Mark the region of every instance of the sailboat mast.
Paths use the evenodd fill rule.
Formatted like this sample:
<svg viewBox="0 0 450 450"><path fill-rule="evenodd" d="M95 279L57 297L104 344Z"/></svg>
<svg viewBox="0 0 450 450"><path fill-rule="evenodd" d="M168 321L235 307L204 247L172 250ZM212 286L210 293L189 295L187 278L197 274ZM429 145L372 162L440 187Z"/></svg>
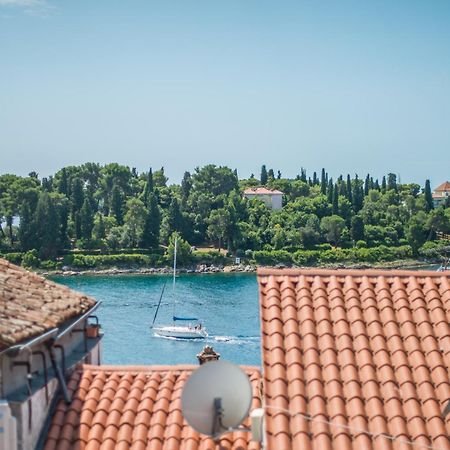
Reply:
<svg viewBox="0 0 450 450"><path fill-rule="evenodd" d="M173 303L173 312L172 316L175 317L175 305L176 301L175 292L176 274L176 270L177 250L177 238L175 238L174 247L174 252L173 271L173 298L174 296Z"/></svg>
<svg viewBox="0 0 450 450"><path fill-rule="evenodd" d="M175 238L174 249L174 253L173 270L173 291L175 291L176 273L176 268L177 250L177 238Z"/></svg>

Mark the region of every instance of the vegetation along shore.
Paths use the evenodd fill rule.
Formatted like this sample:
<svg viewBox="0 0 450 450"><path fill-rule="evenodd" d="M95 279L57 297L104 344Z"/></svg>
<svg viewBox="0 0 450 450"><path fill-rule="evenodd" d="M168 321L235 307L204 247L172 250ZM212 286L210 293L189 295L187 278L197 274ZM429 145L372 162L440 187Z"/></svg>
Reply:
<svg viewBox="0 0 450 450"><path fill-rule="evenodd" d="M450 198L435 208L430 182L401 184L392 172L378 179L368 174L363 178L339 175L335 180L324 169L311 175L301 168L296 178L284 178L282 173L262 166L257 177L239 178L236 170L209 165L185 173L180 184L169 184L163 169L139 173L136 169L114 163L105 165L87 163L80 166L68 166L49 177L41 178L34 171L25 177L9 174L0 175L0 250L2 257L27 267L46 272L77 273L115 273L119 272L164 273L173 258L173 243L176 235L179 239L178 265L187 272L230 271L249 271L260 265L307 266L404 266L412 263L439 262L447 255L450 244Z"/></svg>

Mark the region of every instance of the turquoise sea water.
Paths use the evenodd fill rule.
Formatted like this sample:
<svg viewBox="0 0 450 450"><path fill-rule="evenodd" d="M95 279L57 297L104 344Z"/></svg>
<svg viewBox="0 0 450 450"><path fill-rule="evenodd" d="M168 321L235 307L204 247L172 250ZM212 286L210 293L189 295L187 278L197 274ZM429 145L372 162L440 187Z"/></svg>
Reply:
<svg viewBox="0 0 450 450"><path fill-rule="evenodd" d="M201 341L187 341L167 339L154 336L150 327L164 282L167 282L166 288L158 315L157 324L170 324L173 310L172 278L168 276L138 275L52 277L55 281L92 296L102 303L97 314L104 331L103 348L103 363L135 365L197 363L196 355L206 344L210 345L221 354L221 358L239 364L260 366L260 337L257 281L255 274L207 274L203 275L179 275L176 284L176 314L200 317L209 334L208 339Z"/></svg>

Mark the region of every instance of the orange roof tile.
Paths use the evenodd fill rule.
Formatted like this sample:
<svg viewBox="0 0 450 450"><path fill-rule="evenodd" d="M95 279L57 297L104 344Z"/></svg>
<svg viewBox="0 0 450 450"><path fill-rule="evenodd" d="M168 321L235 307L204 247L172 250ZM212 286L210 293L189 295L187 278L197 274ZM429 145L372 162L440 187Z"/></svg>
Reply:
<svg viewBox="0 0 450 450"><path fill-rule="evenodd" d="M94 299L48 280L0 258L0 350L59 326L71 318L87 311L96 303Z"/></svg>
<svg viewBox="0 0 450 450"><path fill-rule="evenodd" d="M443 191L445 192L450 191L450 183L448 180L437 187L434 191L437 192Z"/></svg>
<svg viewBox="0 0 450 450"><path fill-rule="evenodd" d="M114 366L93 366L85 365L73 374L69 384L72 401L67 406L62 399L57 406L47 436L44 450L82 449L165 450L189 449L194 450L216 450L216 446L211 439L194 431L184 420L181 411L181 395L183 386L191 373L197 366L150 366L146 367ZM250 433L236 432L224 435L221 440L221 448L229 450L260 450L259 444L250 441ZM253 388L253 398L252 409L261 407L260 392L260 370L253 367L245 367ZM248 418L245 424L249 425Z"/></svg>
<svg viewBox="0 0 450 450"><path fill-rule="evenodd" d="M244 194L264 195L272 195L274 194L283 195L283 192L275 189L271 190L264 187L257 187L253 188L247 188L244 190Z"/></svg>
<svg viewBox="0 0 450 450"><path fill-rule="evenodd" d="M259 269L258 274L261 308L263 371L265 391L267 449L272 450L323 449L356 450L389 449L393 450L421 448L450 449L450 414L444 419L441 415L450 398L450 275L432 272L361 270L291 270Z"/></svg>

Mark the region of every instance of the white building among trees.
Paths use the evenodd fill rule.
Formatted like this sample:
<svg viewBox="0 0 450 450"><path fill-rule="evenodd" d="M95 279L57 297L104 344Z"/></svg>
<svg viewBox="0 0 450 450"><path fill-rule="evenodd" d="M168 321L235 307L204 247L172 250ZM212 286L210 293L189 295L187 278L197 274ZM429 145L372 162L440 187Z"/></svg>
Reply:
<svg viewBox="0 0 450 450"><path fill-rule="evenodd" d="M253 188L248 188L244 190L244 197L251 199L257 199L262 201L270 208L274 210L278 210L282 209L282 198L284 193L278 190L271 190L264 187L257 187Z"/></svg>
<svg viewBox="0 0 450 450"><path fill-rule="evenodd" d="M445 203L450 197L450 182L446 181L437 187L432 194L434 206L438 207Z"/></svg>

